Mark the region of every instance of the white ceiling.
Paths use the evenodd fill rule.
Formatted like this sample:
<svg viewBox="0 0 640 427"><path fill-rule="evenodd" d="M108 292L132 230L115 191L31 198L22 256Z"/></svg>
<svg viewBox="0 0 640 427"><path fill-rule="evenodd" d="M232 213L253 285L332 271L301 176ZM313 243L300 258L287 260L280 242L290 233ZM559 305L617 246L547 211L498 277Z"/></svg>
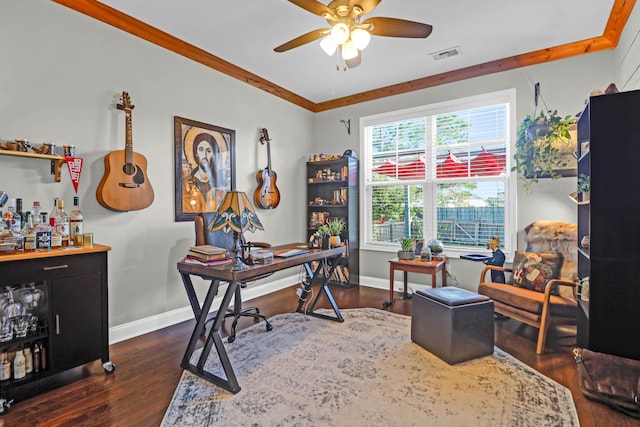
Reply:
<svg viewBox="0 0 640 427"><path fill-rule="evenodd" d="M362 55L362 63L358 68L336 71L336 56L328 57L316 41L283 53L273 52L274 47L312 30L328 26L325 20L285 0L100 0L105 4L244 69L311 101L317 103L512 56L601 36L605 28L615 0L589 1L588 7L583 0L482 0L384 0L365 18L382 16L423 22L433 26L433 33L425 39L411 39L374 36ZM458 46L463 54L436 62L429 54Z"/></svg>

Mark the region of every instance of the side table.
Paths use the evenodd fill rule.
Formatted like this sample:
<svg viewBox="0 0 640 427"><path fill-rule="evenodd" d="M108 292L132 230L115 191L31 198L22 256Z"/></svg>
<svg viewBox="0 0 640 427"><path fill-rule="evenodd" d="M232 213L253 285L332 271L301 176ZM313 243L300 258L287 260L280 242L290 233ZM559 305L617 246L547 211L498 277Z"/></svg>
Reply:
<svg viewBox="0 0 640 427"><path fill-rule="evenodd" d="M407 297L407 280L408 272L412 272L426 274L430 274L432 277L432 288L436 288L436 275L440 270L442 273L442 286L446 286L446 268L447 256L442 256L438 257L433 257L431 261L423 261L419 259L409 260L401 260L397 258L394 258L389 261L390 265L390 269L389 300L383 303L383 309L394 303L393 293L394 285L394 272L397 270L403 271L403 276L404 292L403 296Z"/></svg>

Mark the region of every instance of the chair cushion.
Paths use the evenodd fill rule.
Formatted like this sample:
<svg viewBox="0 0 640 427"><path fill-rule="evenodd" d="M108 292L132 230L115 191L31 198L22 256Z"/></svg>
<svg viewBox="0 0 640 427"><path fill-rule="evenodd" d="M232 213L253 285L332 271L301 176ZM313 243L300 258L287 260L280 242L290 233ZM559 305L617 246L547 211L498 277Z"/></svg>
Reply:
<svg viewBox="0 0 640 427"><path fill-rule="evenodd" d="M558 279L563 259L562 255L558 254L516 251L513 263L512 273L509 279L508 284L518 287L533 290L539 292L544 292L545 287L548 282L553 279Z"/></svg>
<svg viewBox="0 0 640 427"><path fill-rule="evenodd" d="M485 295L494 300L502 303L537 315L541 315L544 296L542 292L537 292L507 284L492 283L480 283L478 293ZM575 301L571 299L552 295L550 298L550 304L551 316L570 317L575 317L577 312L577 306Z"/></svg>

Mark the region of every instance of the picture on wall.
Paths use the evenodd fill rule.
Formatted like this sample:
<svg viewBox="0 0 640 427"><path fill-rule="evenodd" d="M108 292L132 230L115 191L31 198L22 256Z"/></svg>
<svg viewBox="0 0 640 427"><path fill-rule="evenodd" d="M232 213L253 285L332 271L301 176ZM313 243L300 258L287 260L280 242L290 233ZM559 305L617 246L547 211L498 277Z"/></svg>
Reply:
<svg viewBox="0 0 640 427"><path fill-rule="evenodd" d="M190 221L200 212L215 212L227 192L235 189L235 131L220 127L175 116L174 121L175 159L175 221Z"/></svg>

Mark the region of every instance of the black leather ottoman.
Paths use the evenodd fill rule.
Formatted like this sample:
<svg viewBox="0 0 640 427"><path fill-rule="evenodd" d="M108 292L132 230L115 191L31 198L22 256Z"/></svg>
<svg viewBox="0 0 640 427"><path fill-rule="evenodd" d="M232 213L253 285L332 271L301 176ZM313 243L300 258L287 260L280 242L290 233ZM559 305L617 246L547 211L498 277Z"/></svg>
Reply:
<svg viewBox="0 0 640 427"><path fill-rule="evenodd" d="M452 286L420 290L413 295L412 306L411 340L451 365L475 358L492 354L494 349L494 312L493 301L485 296Z"/></svg>

